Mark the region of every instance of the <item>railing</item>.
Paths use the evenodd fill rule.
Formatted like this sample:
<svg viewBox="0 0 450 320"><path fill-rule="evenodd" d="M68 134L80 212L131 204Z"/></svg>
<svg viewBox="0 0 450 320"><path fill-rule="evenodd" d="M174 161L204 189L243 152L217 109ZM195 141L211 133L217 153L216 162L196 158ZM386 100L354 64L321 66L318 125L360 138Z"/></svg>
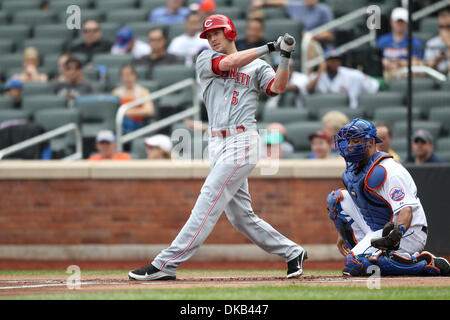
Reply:
<svg viewBox="0 0 450 320"><path fill-rule="evenodd" d="M195 80L196 79L188 78L153 93L149 96L138 99L125 104L121 105L116 115L117 150L122 153L123 149L123 144L145 135L149 134L170 125L178 122L193 115L196 120L200 120L200 103L197 92L197 84ZM123 135L122 126L126 111L144 103L149 101L153 101L167 95L190 86L192 87L192 107L178 113L172 115L139 129Z"/></svg>
<svg viewBox="0 0 450 320"><path fill-rule="evenodd" d="M340 17L321 26L306 32L302 35L301 48L302 72L305 73L311 68L319 64L324 60L324 56L322 55L308 61L308 49L311 41L313 37L323 32L328 31L340 26L353 20L367 15L367 7L362 7L350 13ZM376 29L369 29L369 33L366 35L360 37L338 47L339 52L343 53L362 45L368 42L375 41L376 37Z"/></svg>
<svg viewBox="0 0 450 320"><path fill-rule="evenodd" d="M412 73L424 73L437 80L443 82L447 80L447 76L443 74L430 67L426 66L412 66L411 69ZM408 73L408 69L409 68L406 67L399 69L397 73L397 78L400 78L402 74L406 74Z"/></svg>
<svg viewBox="0 0 450 320"><path fill-rule="evenodd" d="M55 129L42 134L23 141L8 147L0 150L0 161L4 157L8 155L22 150L51 139L60 135L73 131L75 132L76 140L76 148L75 153L64 158L61 160L75 160L82 159L83 155L82 150L82 140L81 133L78 127L75 123L70 123Z"/></svg>
<svg viewBox="0 0 450 320"><path fill-rule="evenodd" d="M370 7L363 7L336 19L328 23L307 32L306 31L302 38L301 47L302 73L307 73L309 69L321 63L324 59L324 54L308 61L308 54L307 54L310 43L313 37L323 32L331 30L335 28L367 14ZM371 41L374 46L376 38L376 29L369 29L369 33L342 45L337 48L340 53L344 53ZM412 21L417 21L445 7L450 4L450 0L442 0L413 13L412 16Z"/></svg>

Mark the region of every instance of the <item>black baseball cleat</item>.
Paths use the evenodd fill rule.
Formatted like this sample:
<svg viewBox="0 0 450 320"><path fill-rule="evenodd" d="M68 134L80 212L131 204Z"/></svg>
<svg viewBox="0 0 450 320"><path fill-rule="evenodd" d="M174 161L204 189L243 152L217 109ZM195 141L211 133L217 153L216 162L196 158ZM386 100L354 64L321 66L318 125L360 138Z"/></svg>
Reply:
<svg viewBox="0 0 450 320"><path fill-rule="evenodd" d="M150 281L165 280L175 280L177 276L173 276L166 273L165 272L158 269L151 264L144 266L139 269L135 270L129 272L129 279L132 280Z"/></svg>
<svg viewBox="0 0 450 320"><path fill-rule="evenodd" d="M351 276L351 274L349 272L347 267L344 267L342 271L342 275L345 276Z"/></svg>
<svg viewBox="0 0 450 320"><path fill-rule="evenodd" d="M303 272L302 267L302 265L303 261L307 259L307 254L306 250L303 250L301 254L287 263L288 270L287 273L287 279L294 278L301 276Z"/></svg>
<svg viewBox="0 0 450 320"><path fill-rule="evenodd" d="M450 276L450 264L445 258L441 257L434 257L434 266L439 269L441 277L442 276Z"/></svg>

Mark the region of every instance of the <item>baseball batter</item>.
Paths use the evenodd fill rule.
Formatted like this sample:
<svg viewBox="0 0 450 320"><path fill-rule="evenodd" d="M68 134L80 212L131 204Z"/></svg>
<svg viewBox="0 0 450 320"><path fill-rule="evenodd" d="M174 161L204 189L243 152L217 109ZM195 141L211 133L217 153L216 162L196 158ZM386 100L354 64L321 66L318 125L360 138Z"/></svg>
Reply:
<svg viewBox="0 0 450 320"><path fill-rule="evenodd" d="M299 245L288 239L259 217L253 212L248 186L248 176L255 166L260 156L261 142L257 131L255 117L258 95L262 91L269 95L275 95L283 92L289 79L289 59L295 45L295 39L287 34L263 46L238 52L235 45L236 31L232 21L227 16L216 14L206 18L203 23L203 31L199 37L207 39L212 50L205 50L199 56L196 63L196 70L201 82L201 87L209 121L209 155L211 170L203 185L199 196L188 220L178 235L169 247L161 252L150 264L129 273L129 278L136 280L176 280L176 270L180 263L189 259L206 239L224 210L231 224L261 248L270 253L279 255L287 261L287 278L293 278L302 275L302 263L307 257L306 251ZM259 57L274 51L280 51L280 63L277 72Z"/></svg>
<svg viewBox="0 0 450 320"><path fill-rule="evenodd" d="M373 266L378 267L381 275L450 275L450 264L444 258L436 257L427 251L423 251L426 243L428 231L426 215L417 194L417 188L409 172L389 154L377 151L376 143L382 142L376 134L376 129L371 122L361 119L355 119L342 128L335 137L335 144L347 163L347 168L342 177L346 189L332 191L327 198L329 215L338 230L337 247L345 257L345 273L356 276L372 274L375 270Z"/></svg>

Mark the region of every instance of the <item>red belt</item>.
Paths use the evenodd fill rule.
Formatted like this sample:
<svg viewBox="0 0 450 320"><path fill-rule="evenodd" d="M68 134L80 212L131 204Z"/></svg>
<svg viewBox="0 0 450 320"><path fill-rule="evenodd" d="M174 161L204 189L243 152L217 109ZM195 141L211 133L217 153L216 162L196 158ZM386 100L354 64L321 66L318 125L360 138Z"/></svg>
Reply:
<svg viewBox="0 0 450 320"><path fill-rule="evenodd" d="M211 133L212 137L225 137L235 133L237 133L245 131L245 127L243 126L240 126L236 127L236 132L233 132L230 130L229 129L216 131L212 130Z"/></svg>

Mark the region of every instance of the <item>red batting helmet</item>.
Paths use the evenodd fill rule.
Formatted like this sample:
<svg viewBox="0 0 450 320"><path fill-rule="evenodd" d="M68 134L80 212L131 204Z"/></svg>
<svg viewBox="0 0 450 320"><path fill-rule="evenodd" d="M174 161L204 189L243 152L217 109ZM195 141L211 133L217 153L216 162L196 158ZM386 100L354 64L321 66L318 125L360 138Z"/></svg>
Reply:
<svg viewBox="0 0 450 320"><path fill-rule="evenodd" d="M231 19L225 15L219 14L214 14L206 18L203 23L203 31L200 35L200 38L206 39L206 32L213 29L222 28L224 29L225 36L230 40L235 40L237 36L236 30L234 25Z"/></svg>

